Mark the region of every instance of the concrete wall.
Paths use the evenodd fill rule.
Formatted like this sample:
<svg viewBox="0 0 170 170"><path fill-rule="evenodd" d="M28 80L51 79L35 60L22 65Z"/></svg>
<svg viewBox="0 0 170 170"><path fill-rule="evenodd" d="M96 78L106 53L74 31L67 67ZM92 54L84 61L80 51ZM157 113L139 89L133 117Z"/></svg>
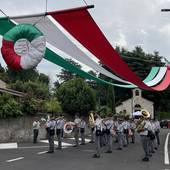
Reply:
<svg viewBox="0 0 170 170"><path fill-rule="evenodd" d="M28 117L24 117L13 119L6 119L0 120L0 143L9 142L32 142L33 135L32 124L34 120L34 117L30 117L26 116ZM39 132L39 139L45 139L46 137L46 131L42 123L42 126Z"/></svg>

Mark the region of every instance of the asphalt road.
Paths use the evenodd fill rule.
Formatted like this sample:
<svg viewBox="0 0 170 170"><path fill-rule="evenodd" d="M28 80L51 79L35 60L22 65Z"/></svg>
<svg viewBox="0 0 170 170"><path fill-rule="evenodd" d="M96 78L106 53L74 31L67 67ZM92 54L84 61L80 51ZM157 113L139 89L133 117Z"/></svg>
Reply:
<svg viewBox="0 0 170 170"><path fill-rule="evenodd" d="M149 162L142 162L141 160L144 154L140 142L138 138L135 144L129 144L129 146L125 148L121 151L114 149L117 148L117 144L113 144L113 153L110 154L102 152L101 158L92 158L94 151L95 145L87 143L85 146L80 146L79 148L75 148L71 146L74 142L72 139L66 139L64 140L66 148L62 150L55 150L55 154L48 154L44 152L48 150L48 144L41 142L37 144L33 144L29 143L19 144L17 149L0 149L0 170L55 170L53 169L60 170L170 170L170 165L165 165L164 158L165 160L164 153L164 147L167 134L170 130L164 128L161 132L161 144L158 150L153 155ZM170 152L170 139L169 140L168 147ZM169 152L169 158L170 154Z"/></svg>

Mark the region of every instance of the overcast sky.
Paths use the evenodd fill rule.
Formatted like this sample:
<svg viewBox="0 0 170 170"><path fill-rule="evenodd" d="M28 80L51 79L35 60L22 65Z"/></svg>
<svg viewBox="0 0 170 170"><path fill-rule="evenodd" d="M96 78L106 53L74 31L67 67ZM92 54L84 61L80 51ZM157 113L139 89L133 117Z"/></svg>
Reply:
<svg viewBox="0 0 170 170"><path fill-rule="evenodd" d="M161 10L163 8L170 8L170 0L85 0L89 5L94 3L95 8L89 10L94 19L114 48L117 45L124 47L129 50L133 50L135 46L141 46L145 52L152 53L155 51L159 51L160 55L164 56L170 60L170 13L162 13ZM46 8L46 0L0 0L0 9L4 11L8 15L12 15L31 14L35 13L44 12ZM48 0L47 10L50 11L80 6L84 4L83 0ZM38 70L50 76L54 81L55 74L59 67L46 61L42 61L38 66ZM4 65L4 64L1 58L0 62Z"/></svg>

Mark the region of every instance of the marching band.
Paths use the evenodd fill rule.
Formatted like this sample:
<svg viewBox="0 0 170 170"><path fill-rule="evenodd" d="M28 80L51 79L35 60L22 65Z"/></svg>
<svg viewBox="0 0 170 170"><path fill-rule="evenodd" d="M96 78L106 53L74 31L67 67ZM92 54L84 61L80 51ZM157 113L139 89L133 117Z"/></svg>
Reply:
<svg viewBox="0 0 170 170"><path fill-rule="evenodd" d="M140 137L141 142L145 155L142 161L149 161L149 160L153 153L157 150L160 143L159 135L160 131L160 125L158 120L151 120L149 112L146 110L141 110L141 118L138 120L129 119L128 117L113 117L112 113L105 118L101 118L99 114L91 112L89 113L88 122L87 124L84 117L79 118L77 113L73 122L69 122L65 120L63 115L61 115L57 118L51 117L47 120L46 125L47 135L49 143L49 149L48 153L54 153L54 138L56 134L56 136L58 143L57 149L62 149L63 134L69 134L74 133L74 137L75 143L74 147L79 147L79 135L81 139L80 145L85 145L85 136L90 134L90 143L95 143L95 152L93 156L95 158L99 158L104 150L106 154L107 153L113 153L113 141L117 142L117 150L123 150L123 147L128 147L129 143L135 143L135 137L137 133Z"/></svg>

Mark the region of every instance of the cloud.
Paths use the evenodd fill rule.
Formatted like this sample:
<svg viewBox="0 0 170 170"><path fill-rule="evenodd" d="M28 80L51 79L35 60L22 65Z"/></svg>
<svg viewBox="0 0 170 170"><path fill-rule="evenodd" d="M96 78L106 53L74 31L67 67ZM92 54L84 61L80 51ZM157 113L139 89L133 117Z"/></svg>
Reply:
<svg viewBox="0 0 170 170"><path fill-rule="evenodd" d="M169 48L170 44L170 13L162 13L160 9L170 7L170 0L120 0L85 0L90 4L95 4L95 9L89 9L89 11L96 22L114 48L117 44L118 45L126 47L126 49L131 50L137 45L141 45L145 51L151 53L156 50L160 52L160 55L164 56L170 59L170 52ZM0 5L1 9L8 15L15 15L35 13L44 12L46 7L45 6L45 0L9 0L1 0ZM83 1L67 0L60 1L48 1L48 11L52 11L60 9L75 7L79 6L84 5ZM46 73L53 76L50 77L55 77L55 71L60 68L57 66L51 65L47 62L39 64L38 69Z"/></svg>

